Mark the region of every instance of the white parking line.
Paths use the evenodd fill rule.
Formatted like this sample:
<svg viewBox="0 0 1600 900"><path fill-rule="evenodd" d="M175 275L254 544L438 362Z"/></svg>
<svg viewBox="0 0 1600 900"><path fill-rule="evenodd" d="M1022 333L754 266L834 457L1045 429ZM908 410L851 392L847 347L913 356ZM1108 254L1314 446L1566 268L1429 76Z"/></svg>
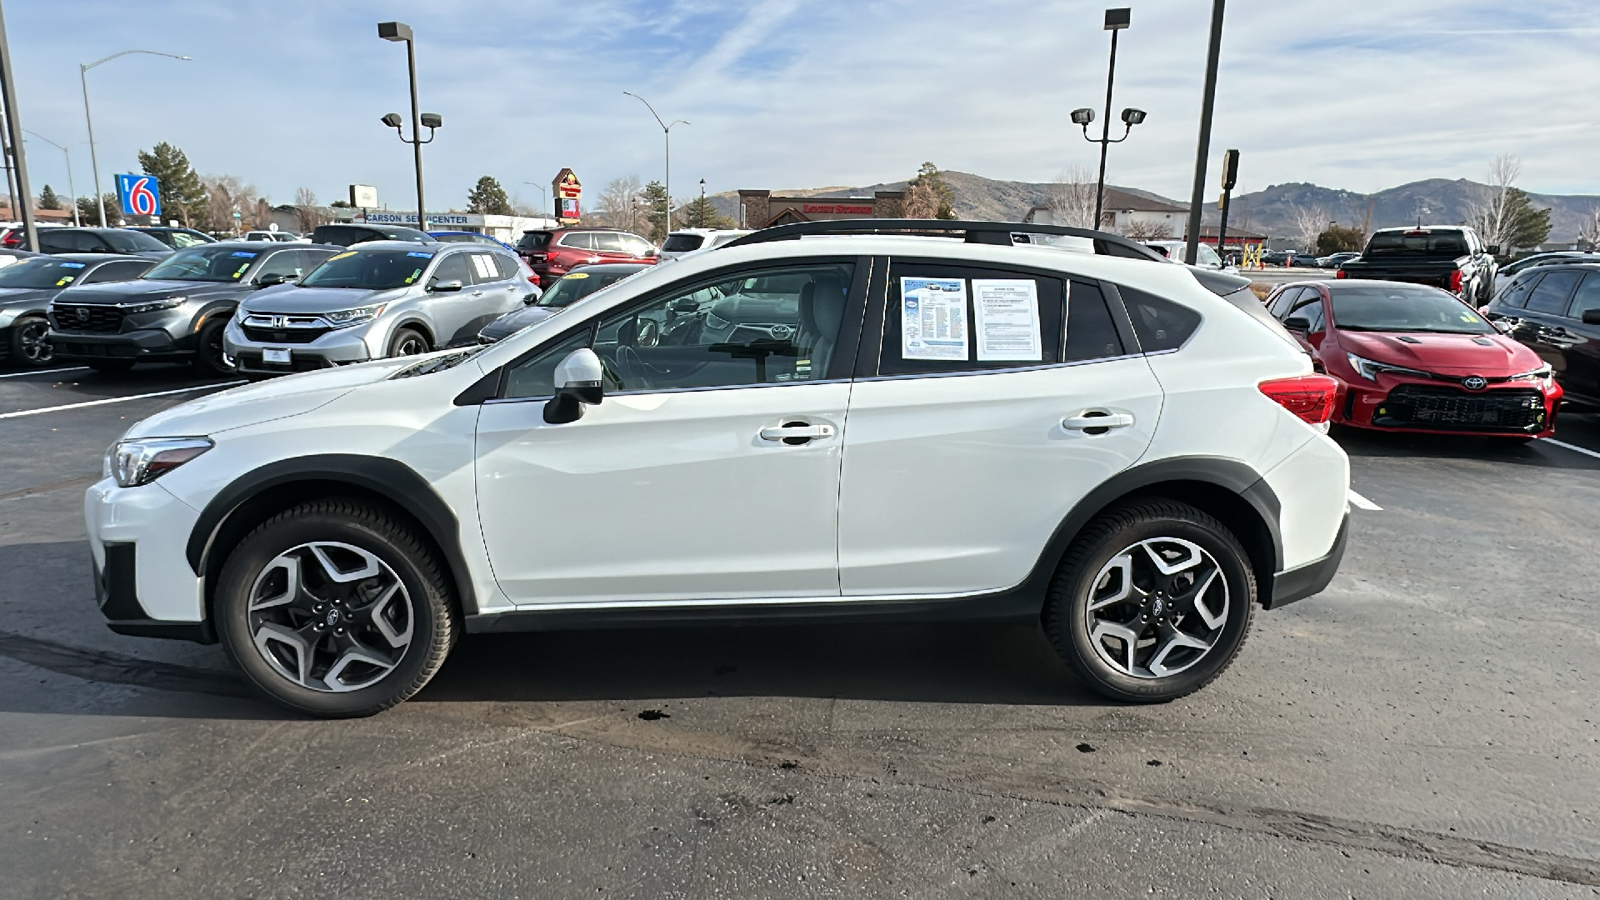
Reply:
<svg viewBox="0 0 1600 900"><path fill-rule="evenodd" d="M105 399L36 409L24 410L0 414L0 419L6 419L23 417L68 410L112 404L136 400L161 397L190 392L235 386L246 383L242 381L201 385L158 392Z"/></svg>
<svg viewBox="0 0 1600 900"><path fill-rule="evenodd" d="M1600 453L1586 448L1556 440L1546 438L1543 443L1556 446L1595 458L1600 458Z"/></svg>
<svg viewBox="0 0 1600 900"><path fill-rule="evenodd" d="M30 376L57 374L69 372L88 371L90 367L69 367L56 369L23 371L0 375L0 379Z"/></svg>
<svg viewBox="0 0 1600 900"><path fill-rule="evenodd" d="M1382 508L1354 490L1348 490L1348 498L1351 503L1359 508L1370 511L1382 511Z"/></svg>

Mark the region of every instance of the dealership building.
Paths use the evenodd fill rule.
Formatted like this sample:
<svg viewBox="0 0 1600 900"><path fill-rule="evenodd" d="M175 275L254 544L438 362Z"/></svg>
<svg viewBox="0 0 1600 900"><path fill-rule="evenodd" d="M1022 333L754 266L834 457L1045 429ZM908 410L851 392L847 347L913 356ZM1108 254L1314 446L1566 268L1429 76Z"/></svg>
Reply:
<svg viewBox="0 0 1600 900"><path fill-rule="evenodd" d="M877 191L870 197L779 196L765 190L739 190L739 227L757 229L790 223L863 218L899 218L902 213L903 191Z"/></svg>

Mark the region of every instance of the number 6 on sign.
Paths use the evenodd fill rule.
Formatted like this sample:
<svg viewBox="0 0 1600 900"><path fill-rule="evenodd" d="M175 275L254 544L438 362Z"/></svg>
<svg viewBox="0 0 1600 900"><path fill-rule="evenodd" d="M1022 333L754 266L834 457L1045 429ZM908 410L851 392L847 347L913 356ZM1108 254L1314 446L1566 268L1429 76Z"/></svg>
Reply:
<svg viewBox="0 0 1600 900"><path fill-rule="evenodd" d="M124 216L159 216L161 212L158 181L155 177L147 175L119 174L116 178L121 211Z"/></svg>

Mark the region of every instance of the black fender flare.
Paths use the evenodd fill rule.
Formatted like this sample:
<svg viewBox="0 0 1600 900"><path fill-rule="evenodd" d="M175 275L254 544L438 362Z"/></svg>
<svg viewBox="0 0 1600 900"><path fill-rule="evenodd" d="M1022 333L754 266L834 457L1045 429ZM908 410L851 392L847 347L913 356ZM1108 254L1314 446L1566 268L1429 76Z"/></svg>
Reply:
<svg viewBox="0 0 1600 900"><path fill-rule="evenodd" d="M186 558L195 574L204 578L216 560L211 559L214 543L233 515L251 500L262 497L265 492L299 483L316 482L344 484L384 498L418 521L444 556L464 615L472 615L478 609L469 571L461 551L459 520L451 508L419 473L395 459L354 454L320 454L281 460L261 467L235 479L210 499L193 527L186 545Z"/></svg>

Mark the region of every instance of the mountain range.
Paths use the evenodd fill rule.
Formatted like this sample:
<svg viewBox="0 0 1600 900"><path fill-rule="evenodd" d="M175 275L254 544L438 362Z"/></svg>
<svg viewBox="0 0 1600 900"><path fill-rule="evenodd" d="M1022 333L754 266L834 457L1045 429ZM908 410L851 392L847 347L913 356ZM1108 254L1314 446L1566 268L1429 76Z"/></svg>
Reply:
<svg viewBox="0 0 1600 900"><path fill-rule="evenodd" d="M1349 226L1375 228L1417 223L1456 224L1466 221L1473 198L1487 186L1464 179L1435 179L1412 182L1367 195L1308 183L1285 183L1233 197L1230 213L1230 231L1236 228L1279 237L1293 233L1293 205L1322 207L1332 221ZM997 221L1020 221L1032 206L1044 204L1050 196L1051 184L997 180L964 172L948 171L941 174L954 193L953 205L958 218ZM1582 225L1600 205L1600 196L1528 193L1535 207L1552 209L1550 241L1574 241ZM907 180L854 187L835 186L818 188L774 190L775 195L827 197L870 196L876 191L903 190ZM738 219L738 194L728 192L709 196L719 213ZM1135 188L1116 186L1119 190L1184 208L1187 203ZM1204 215L1206 224L1216 224L1220 215L1215 205L1216 194L1210 193Z"/></svg>

